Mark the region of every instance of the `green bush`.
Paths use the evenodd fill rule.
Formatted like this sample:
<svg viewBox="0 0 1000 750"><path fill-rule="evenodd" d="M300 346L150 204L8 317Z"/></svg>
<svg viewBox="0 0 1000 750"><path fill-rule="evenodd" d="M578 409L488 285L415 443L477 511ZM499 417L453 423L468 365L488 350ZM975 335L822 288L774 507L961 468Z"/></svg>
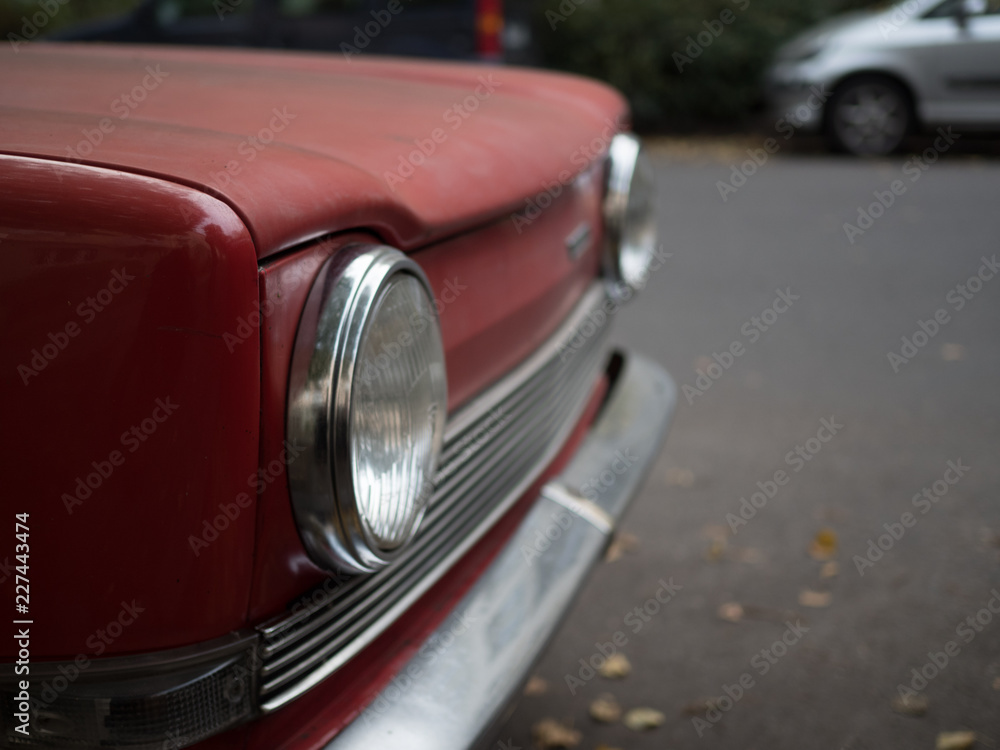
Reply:
<svg viewBox="0 0 1000 750"><path fill-rule="evenodd" d="M687 0L545 0L536 12L535 25L543 65L602 79L622 90L632 103L635 125L639 130L690 129L696 126L742 124L761 100L761 76L777 46L808 26L837 13L875 4L869 0ZM698 41L699 34L712 42L703 47ZM716 37L707 26L719 32Z"/></svg>

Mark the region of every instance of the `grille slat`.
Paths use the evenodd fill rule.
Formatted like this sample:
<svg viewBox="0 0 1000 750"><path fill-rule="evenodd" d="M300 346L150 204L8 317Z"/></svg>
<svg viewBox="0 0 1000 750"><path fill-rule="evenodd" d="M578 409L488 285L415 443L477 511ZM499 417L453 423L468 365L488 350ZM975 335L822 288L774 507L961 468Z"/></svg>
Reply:
<svg viewBox="0 0 1000 750"><path fill-rule="evenodd" d="M335 671L382 632L462 556L524 492L556 454L581 414L605 358L607 330L602 317L590 314L604 299L603 291L595 286L578 305L554 337L506 378L477 399L450 422L434 493L420 531L404 555L380 572L347 580L319 606L276 619L258 628L264 637L261 694L262 709L266 712L280 707ZM594 331L574 350L564 348L590 317Z"/></svg>

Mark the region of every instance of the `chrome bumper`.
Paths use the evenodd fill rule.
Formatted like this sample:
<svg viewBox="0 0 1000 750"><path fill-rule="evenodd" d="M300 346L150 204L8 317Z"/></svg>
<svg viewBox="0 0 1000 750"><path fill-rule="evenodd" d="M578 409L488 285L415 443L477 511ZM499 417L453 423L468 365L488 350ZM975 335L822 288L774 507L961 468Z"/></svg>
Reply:
<svg viewBox="0 0 1000 750"><path fill-rule="evenodd" d="M676 404L676 385L661 367L639 356L625 355L609 398L577 453L562 473L545 485L518 530L445 622L426 641L419 652L358 718L326 746L326 750L441 750L473 747L492 726L512 699L555 630L593 564L599 559L615 526L656 459Z"/></svg>

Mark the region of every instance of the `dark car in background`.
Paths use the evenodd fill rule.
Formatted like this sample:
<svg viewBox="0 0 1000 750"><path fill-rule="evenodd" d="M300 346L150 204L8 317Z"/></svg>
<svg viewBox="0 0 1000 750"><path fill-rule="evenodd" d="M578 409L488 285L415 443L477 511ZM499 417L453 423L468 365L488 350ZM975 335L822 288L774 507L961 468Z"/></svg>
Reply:
<svg viewBox="0 0 1000 750"><path fill-rule="evenodd" d="M531 61L531 38L527 7L498 0L142 0L130 13L61 30L51 38L70 40L277 48L341 52L350 59L359 54L379 54L524 63Z"/></svg>

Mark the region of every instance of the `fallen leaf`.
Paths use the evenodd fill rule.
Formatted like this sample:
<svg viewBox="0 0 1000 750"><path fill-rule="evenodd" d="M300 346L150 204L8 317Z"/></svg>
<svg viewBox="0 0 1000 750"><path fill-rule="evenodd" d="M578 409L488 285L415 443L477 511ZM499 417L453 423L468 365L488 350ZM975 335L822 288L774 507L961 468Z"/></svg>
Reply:
<svg viewBox="0 0 1000 750"><path fill-rule="evenodd" d="M626 713L623 722L629 729L636 731L642 731L660 726L665 722L665 715L659 711L649 708L642 707L633 709Z"/></svg>
<svg viewBox="0 0 1000 750"><path fill-rule="evenodd" d="M718 609L717 614L719 618L729 622L736 623L742 620L744 615L744 608L738 603L732 602L722 604Z"/></svg>
<svg viewBox="0 0 1000 750"><path fill-rule="evenodd" d="M906 693L908 694L898 696L891 701L891 708L898 713L909 716L918 717L923 716L927 713L929 706L929 701L926 695L913 693L914 694Z"/></svg>
<svg viewBox="0 0 1000 750"><path fill-rule="evenodd" d="M837 561L829 561L824 563L820 571L820 577L825 579L837 576L839 572L839 567Z"/></svg>
<svg viewBox="0 0 1000 750"><path fill-rule="evenodd" d="M714 362L709 356L701 355L695 358L694 365L696 370L700 369L704 369L710 366Z"/></svg>
<svg viewBox="0 0 1000 750"><path fill-rule="evenodd" d="M684 705L681 710L684 715L691 716L697 716L704 715L716 707L715 699L709 698L702 698Z"/></svg>
<svg viewBox="0 0 1000 750"><path fill-rule="evenodd" d="M597 746L596 750L620 750L622 749L602 744L601 744Z"/></svg>
<svg viewBox="0 0 1000 750"><path fill-rule="evenodd" d="M546 680L538 676L532 676L527 683L524 689L523 694L526 696L534 696L543 694L547 692L549 687Z"/></svg>
<svg viewBox="0 0 1000 750"><path fill-rule="evenodd" d="M998 678L995 678L992 685L994 690L1000 691L1000 677L996 677Z"/></svg>
<svg viewBox="0 0 1000 750"><path fill-rule="evenodd" d="M596 721L604 723L613 723L618 721L622 715L622 708L614 697L609 694L603 694L590 704L589 711L590 716Z"/></svg>
<svg viewBox="0 0 1000 750"><path fill-rule="evenodd" d="M819 592L808 589L804 589L799 595L798 601L800 605L805 607L820 608L829 606L832 601L832 594L829 592Z"/></svg>
<svg viewBox="0 0 1000 750"><path fill-rule="evenodd" d="M708 550L706 552L706 559L713 562L718 561L724 558L726 549L726 544L724 540L715 539L710 542Z"/></svg>
<svg viewBox="0 0 1000 750"><path fill-rule="evenodd" d="M635 550L639 547L639 541L637 537L626 532L619 532L613 539L606 550L604 560L607 562L614 562L621 558L625 553L629 553Z"/></svg>
<svg viewBox="0 0 1000 750"><path fill-rule="evenodd" d="M947 732L939 733L937 737L936 746L936 750L966 750L974 745L976 741L976 733L971 731L958 731L956 732Z"/></svg>
<svg viewBox="0 0 1000 750"><path fill-rule="evenodd" d="M619 679L623 678L629 674L631 670L631 665L626 656L622 653L618 652L611 655L598 670L600 676L611 679Z"/></svg>
<svg viewBox="0 0 1000 750"><path fill-rule="evenodd" d="M809 549L809 555L814 559L821 561L831 560L835 556L837 549L837 536L835 531L829 528L823 528L816 534L811 543Z"/></svg>
<svg viewBox="0 0 1000 750"><path fill-rule="evenodd" d="M671 467L666 470L665 476L666 482L668 486L673 486L685 488L689 488L693 486L695 480L695 476L692 470L676 467Z"/></svg>
<svg viewBox="0 0 1000 750"><path fill-rule="evenodd" d="M532 729L533 737L542 749L555 748L572 748L579 744L582 739L582 733L566 726L554 719L546 718L534 725Z"/></svg>
<svg viewBox="0 0 1000 750"><path fill-rule="evenodd" d="M965 348L963 345L955 343L944 343L941 348L941 356L944 361L959 361L965 358Z"/></svg>

